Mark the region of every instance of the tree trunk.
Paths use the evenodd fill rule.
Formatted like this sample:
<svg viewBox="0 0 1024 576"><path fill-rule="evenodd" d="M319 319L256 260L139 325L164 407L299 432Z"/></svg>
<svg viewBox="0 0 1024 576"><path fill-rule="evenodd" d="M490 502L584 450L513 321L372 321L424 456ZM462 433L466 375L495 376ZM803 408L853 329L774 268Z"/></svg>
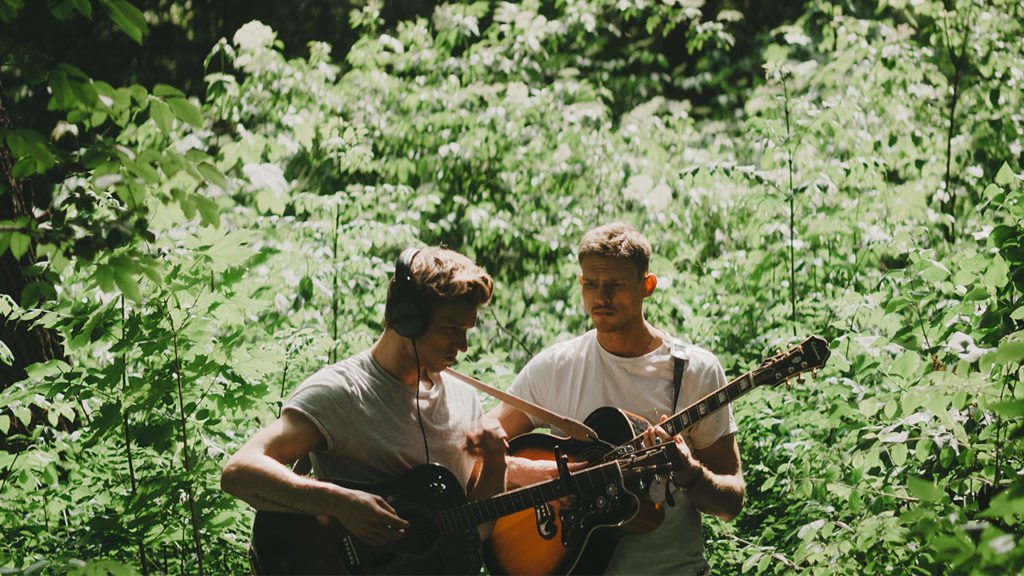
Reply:
<svg viewBox="0 0 1024 576"><path fill-rule="evenodd" d="M39 327L31 328L20 322L0 317L0 338L10 349L14 356L13 366L0 365L0 390L26 377L25 367L37 362L64 357L59 337L55 332ZM31 205L25 194L25 187L13 175L14 160L5 142L0 142L0 169L3 173L0 190L0 220L13 220L21 216L31 215ZM21 303L21 294L28 282L23 271L23 266L29 266L35 263L35 248L31 246L18 262L9 250L0 255L0 292L13 298L15 302ZM0 83L0 128L13 129L8 110L5 88Z"/></svg>

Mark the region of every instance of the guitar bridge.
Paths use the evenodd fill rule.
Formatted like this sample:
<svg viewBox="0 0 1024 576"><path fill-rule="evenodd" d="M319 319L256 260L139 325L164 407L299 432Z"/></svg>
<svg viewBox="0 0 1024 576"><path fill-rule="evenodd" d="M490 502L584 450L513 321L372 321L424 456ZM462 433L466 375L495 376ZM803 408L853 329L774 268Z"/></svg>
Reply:
<svg viewBox="0 0 1024 576"><path fill-rule="evenodd" d="M537 531L542 539L547 540L554 538L558 531L553 508L549 503L543 503L534 507Z"/></svg>
<svg viewBox="0 0 1024 576"><path fill-rule="evenodd" d="M346 563L349 570L356 568L360 565L359 556L354 542L352 536L345 536L342 540Z"/></svg>

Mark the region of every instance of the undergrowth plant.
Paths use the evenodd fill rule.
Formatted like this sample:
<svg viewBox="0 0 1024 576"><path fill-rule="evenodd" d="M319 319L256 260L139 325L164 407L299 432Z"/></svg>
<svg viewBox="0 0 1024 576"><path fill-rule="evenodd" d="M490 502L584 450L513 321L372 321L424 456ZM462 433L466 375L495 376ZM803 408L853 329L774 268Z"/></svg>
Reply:
<svg viewBox="0 0 1024 576"><path fill-rule="evenodd" d="M589 227L616 219L637 224L651 240L659 286L644 310L653 324L716 352L733 376L813 333L828 338L833 355L817 377L755 392L735 405L747 487L746 508L734 523L705 519L708 555L716 572L762 574L1002 574L1024 570L1020 379L1024 194L1020 167L1022 118L1020 8L1009 2L925 2L872 6L818 1L761 40L763 73L749 90L724 90L723 102L743 106L711 113L680 96L708 78L700 67L727 57L740 13L679 2L446 3L426 16L387 26L376 1L353 11L350 24L361 32L342 62L333 60L331 46L313 41L302 57L287 57L272 27L252 21L210 49L201 99L167 86L113 88L68 71L49 77L56 111L96 141L84 139L53 187L52 222L26 217L0 225L0 251L40 257L27 266L47 298L0 296L5 321L51 329L61 336L66 358L30 366L27 378L0 391L0 428L8 450L0 453L0 569L15 572L244 573L252 510L219 491L219 467L254 431L276 418L291 390L316 369L371 345L382 329L383 303L395 256L408 245L445 244L481 262L496 279L495 299L482 315L460 369L502 386L541 348L589 329L577 287L576 242ZM54 173L36 134L2 132L24 175ZM675 41L688 51L675 62L664 55Z"/></svg>

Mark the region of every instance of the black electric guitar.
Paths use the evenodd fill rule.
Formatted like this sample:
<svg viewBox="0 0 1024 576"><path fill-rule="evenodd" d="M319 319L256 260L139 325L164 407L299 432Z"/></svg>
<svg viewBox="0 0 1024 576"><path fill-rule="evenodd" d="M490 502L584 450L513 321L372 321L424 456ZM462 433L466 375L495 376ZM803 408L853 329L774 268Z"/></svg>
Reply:
<svg viewBox="0 0 1024 576"><path fill-rule="evenodd" d="M639 508L639 496L627 490L635 479L673 470L682 464L678 451L667 446L637 451L622 458L571 473L564 464L558 478L482 500L467 502L460 483L448 469L432 464L422 465L389 482L373 485L335 482L340 485L380 495L410 524L401 540L385 546L371 546L353 536L335 518L264 511L256 512L250 558L255 574L479 574L482 562L477 526L508 514L567 497L578 503L578 509L588 511L584 526L606 522L607 512L625 507Z"/></svg>
<svg viewBox="0 0 1024 576"><path fill-rule="evenodd" d="M563 507L560 502L550 501L536 508L504 516L497 521L490 537L484 544L484 558L490 574L537 575L564 574L600 574L605 570L621 537L627 532L643 533L657 528L664 513L660 505L647 498L647 478L635 478L636 483L625 487L631 493L644 495L637 510L631 501L605 515L597 524L576 506ZM642 450L642 433L651 425L644 418L617 408L603 407L591 413L583 422L598 433L599 441L589 442L538 433L523 434L511 440L509 454L536 460L553 460L562 452L570 461L597 464L625 457ZM796 376L823 366L830 354L826 341L812 335L798 345L763 362L761 366L735 379L672 416L660 425L670 436L683 432L719 409L758 386L776 385Z"/></svg>

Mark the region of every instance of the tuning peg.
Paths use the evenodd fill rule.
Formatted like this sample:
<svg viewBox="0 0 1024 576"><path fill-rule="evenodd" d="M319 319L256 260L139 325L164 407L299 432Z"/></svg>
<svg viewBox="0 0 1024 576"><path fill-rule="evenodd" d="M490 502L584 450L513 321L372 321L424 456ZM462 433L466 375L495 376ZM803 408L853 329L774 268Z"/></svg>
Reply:
<svg viewBox="0 0 1024 576"><path fill-rule="evenodd" d="M797 379L797 383L801 385L805 384L806 380L803 375L799 375Z"/></svg>

